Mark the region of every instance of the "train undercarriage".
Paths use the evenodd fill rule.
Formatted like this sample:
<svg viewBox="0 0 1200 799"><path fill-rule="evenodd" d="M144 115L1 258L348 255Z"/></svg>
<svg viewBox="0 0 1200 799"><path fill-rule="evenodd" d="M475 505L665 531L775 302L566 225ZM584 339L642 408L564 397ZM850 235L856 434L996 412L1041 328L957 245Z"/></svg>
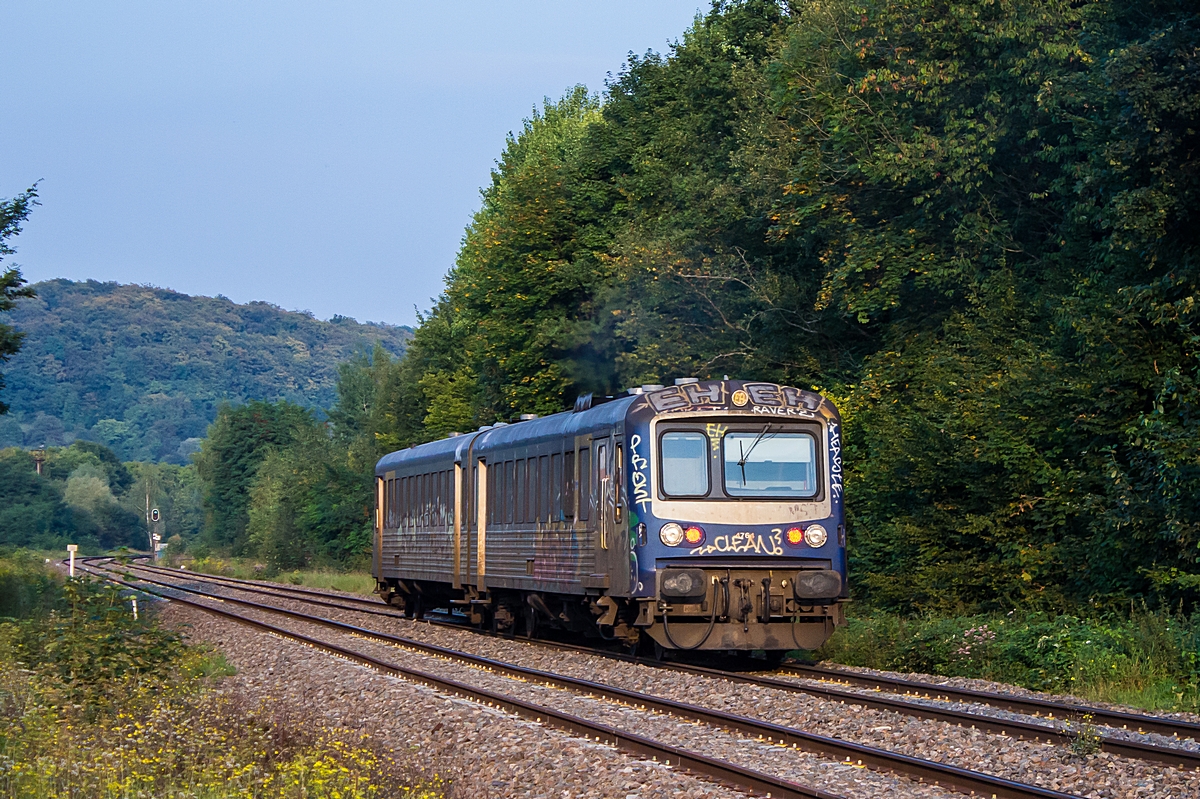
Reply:
<svg viewBox="0 0 1200 799"><path fill-rule="evenodd" d="M479 591L472 587L457 589L445 584L392 578L378 584L378 594L389 604L400 609L410 618L421 618L428 610L459 611L475 626L502 634L535 637L556 631L590 639L617 641L630 649L658 653L669 651L761 651L780 653L797 649L811 650L820 647L845 620L839 573L826 569L783 570L759 569L668 568L660 570L658 598L631 598L498 588Z"/></svg>

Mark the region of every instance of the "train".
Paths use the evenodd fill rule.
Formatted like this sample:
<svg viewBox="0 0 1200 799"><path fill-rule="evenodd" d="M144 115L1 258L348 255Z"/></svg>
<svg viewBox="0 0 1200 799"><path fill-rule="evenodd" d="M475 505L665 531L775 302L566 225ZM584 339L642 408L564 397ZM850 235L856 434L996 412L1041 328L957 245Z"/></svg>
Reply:
<svg viewBox="0 0 1200 799"><path fill-rule="evenodd" d="M476 625L507 634L537 636L551 630L617 642L634 650L756 652L775 658L790 650L819 648L843 622L848 593L840 415L832 402L818 393L768 382L682 378L670 385L643 385L617 397L580 396L571 410L541 417L532 414L384 455L376 465L376 511L372 570L380 598L414 618L433 610L459 612Z"/></svg>

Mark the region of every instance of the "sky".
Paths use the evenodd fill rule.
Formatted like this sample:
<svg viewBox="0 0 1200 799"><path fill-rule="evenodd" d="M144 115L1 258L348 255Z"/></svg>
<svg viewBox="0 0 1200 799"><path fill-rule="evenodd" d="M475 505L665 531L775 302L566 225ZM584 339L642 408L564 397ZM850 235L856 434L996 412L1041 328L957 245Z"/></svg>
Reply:
<svg viewBox="0 0 1200 799"><path fill-rule="evenodd" d="M547 97L558 98L577 83L602 92L607 75L618 73L629 53L664 52L710 4L704 0L378 2L0 2L0 47L7 69L0 140L0 198L9 198L37 181L40 200L5 265L18 264L29 282L61 277L148 284L192 294L223 295L237 302L263 300L324 319L339 314L362 320L412 325L440 290L507 136Z"/></svg>

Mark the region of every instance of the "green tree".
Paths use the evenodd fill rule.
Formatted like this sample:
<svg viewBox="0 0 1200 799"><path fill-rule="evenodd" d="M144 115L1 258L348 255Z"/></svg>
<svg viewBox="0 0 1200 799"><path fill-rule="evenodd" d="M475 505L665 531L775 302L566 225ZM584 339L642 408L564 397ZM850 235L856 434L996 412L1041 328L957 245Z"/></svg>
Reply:
<svg viewBox="0 0 1200 799"><path fill-rule="evenodd" d="M37 203L36 185L15 197L0 201L0 261L15 252L8 241L20 232L21 226ZM8 266L0 270L0 313L10 311L15 307L17 299L36 296L27 285L16 266ZM0 323L0 364L7 362L20 349L24 335L8 324ZM0 415L8 412L8 407L0 400ZM4 386L3 374L0 374L0 391Z"/></svg>
<svg viewBox="0 0 1200 799"><path fill-rule="evenodd" d="M249 492L259 466L273 449L287 446L295 439L298 430L314 425L312 411L283 401L276 403L254 402L241 406L225 406L219 411L195 460L199 477L202 482L206 522L203 540L210 545L230 548L238 554L246 547L247 539Z"/></svg>

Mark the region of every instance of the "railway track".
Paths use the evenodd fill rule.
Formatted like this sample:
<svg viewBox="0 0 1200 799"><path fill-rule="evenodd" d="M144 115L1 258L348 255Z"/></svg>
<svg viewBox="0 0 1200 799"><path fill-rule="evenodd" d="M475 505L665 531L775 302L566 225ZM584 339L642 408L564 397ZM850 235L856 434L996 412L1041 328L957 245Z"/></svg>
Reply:
<svg viewBox="0 0 1200 799"><path fill-rule="evenodd" d="M649 711L656 711L767 741L776 746L806 751L825 758L888 771L960 792L1011 799L1068 799L1069 794L843 740L825 737L735 714L513 664L324 618L225 595L215 595L158 579L138 578L142 586L120 578L111 571L96 567L96 572L129 588L170 599L313 646L399 676L408 677L456 695L471 698L642 754L664 758L678 766L735 786L779 796L832 797L828 793L613 728L540 705L521 700L376 658L195 600L172 595L161 590L191 594L203 599L246 607L446 659L455 660L489 672L512 677L524 683L538 683ZM159 586L159 590L146 588L145 583Z"/></svg>
<svg viewBox="0 0 1200 799"><path fill-rule="evenodd" d="M213 595L201 590L172 585L164 579L138 578L163 588L271 613L432 655L466 663L471 666L525 681L550 685L646 710L653 710L755 737L774 745L813 752L819 756L903 775L966 793L1018 798L1039 797L1067 798L1072 795L897 753L805 732L771 723L654 696L504 662L337 621L224 595ZM608 729L588 735L620 745L620 734ZM678 750L671 750L678 765L706 774L703 762L685 765ZM216 612L211 606L152 590L148 592ZM756 789L777 784L757 775ZM646 753L648 744L642 739L632 751ZM576 719L573 727L562 723L558 725L579 732L581 721ZM223 617L241 619L240 615L221 610ZM774 791L773 795L818 795L803 792L791 794ZM118 581L137 590L147 590L127 581ZM264 630L264 624L253 620L253 625ZM168 576L177 579L182 575L171 571ZM751 782L735 782L740 786L751 786ZM523 710L502 705L516 713ZM461 685L455 684L454 690L463 691ZM728 776L719 776L720 781L728 781Z"/></svg>
<svg viewBox="0 0 1200 799"><path fill-rule="evenodd" d="M464 698L585 737L643 757L652 758L737 789L788 799L843 799L837 795L687 750L541 705L483 689L417 669L405 666L223 609L135 584L91 564L83 564L84 570L138 592L177 602L243 625L326 652L384 673L425 685L458 698ZM282 612L265 606L227 598L209 597L218 601L233 602L269 611ZM187 590L163 584L171 590ZM285 614L300 618L303 614Z"/></svg>
<svg viewBox="0 0 1200 799"><path fill-rule="evenodd" d="M1076 732L1057 724L1077 724L1089 718L1090 724L1200 740L1200 725L1189 722L989 692L938 686L931 683L872 677L811 666L784 666L784 672L824 683L818 685L681 663L656 661L592 648L541 640L532 640L538 645L574 651L772 689L810 695L825 700L854 704L977 729L987 733L1067 746L1077 738ZM303 602L357 612L403 619L403 615L386 609L379 601L337 595L324 592L188 572L188 576L267 596L296 595ZM1102 751L1125 757L1159 762L1183 769L1200 769L1200 752L1100 734L1098 741ZM911 699L930 699L986 705L1036 718L1044 723L999 718L982 713L915 703ZM893 698L829 687L830 681L886 692L901 698ZM141 565L131 567L180 579L181 572Z"/></svg>

